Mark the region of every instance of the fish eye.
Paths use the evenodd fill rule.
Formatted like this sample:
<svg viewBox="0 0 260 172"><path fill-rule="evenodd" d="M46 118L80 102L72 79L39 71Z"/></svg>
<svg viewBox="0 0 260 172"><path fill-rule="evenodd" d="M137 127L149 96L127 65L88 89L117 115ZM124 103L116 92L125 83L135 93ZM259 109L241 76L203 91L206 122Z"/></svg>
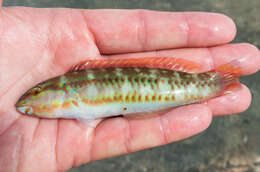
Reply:
<svg viewBox="0 0 260 172"><path fill-rule="evenodd" d="M39 87L35 87L32 91L32 95L36 95L40 93L41 92L41 88Z"/></svg>

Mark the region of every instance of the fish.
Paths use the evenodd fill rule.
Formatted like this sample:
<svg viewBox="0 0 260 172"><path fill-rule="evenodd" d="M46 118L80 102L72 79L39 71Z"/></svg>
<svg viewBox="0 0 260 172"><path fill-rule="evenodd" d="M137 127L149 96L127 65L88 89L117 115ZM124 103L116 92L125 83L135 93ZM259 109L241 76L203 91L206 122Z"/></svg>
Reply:
<svg viewBox="0 0 260 172"><path fill-rule="evenodd" d="M212 98L220 96L240 87L239 78L243 73L241 65L238 60L222 65L211 71L200 73L199 71L203 68L200 64L187 60L179 58L163 57L148 57L144 58L115 59L93 59L87 60L71 68L69 72L40 83L30 89L20 97L16 104L17 111L28 116L35 116L41 118L52 118L56 119L60 118L92 120L122 115L129 116L136 114L148 114L152 112L164 111L172 108L189 104L204 102Z"/></svg>

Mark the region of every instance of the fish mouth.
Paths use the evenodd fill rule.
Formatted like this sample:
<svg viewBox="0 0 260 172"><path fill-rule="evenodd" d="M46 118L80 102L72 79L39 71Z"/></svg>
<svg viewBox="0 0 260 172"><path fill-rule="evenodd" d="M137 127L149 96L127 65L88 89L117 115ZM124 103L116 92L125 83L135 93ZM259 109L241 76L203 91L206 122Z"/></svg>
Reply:
<svg viewBox="0 0 260 172"><path fill-rule="evenodd" d="M23 106L20 106L16 107L16 110L21 113L24 114L25 114L27 107Z"/></svg>
<svg viewBox="0 0 260 172"><path fill-rule="evenodd" d="M25 101L21 98L16 102L15 106L16 108L16 109L19 113L26 114L27 114L28 110L29 108L30 110L30 107L26 105Z"/></svg>
<svg viewBox="0 0 260 172"><path fill-rule="evenodd" d="M16 107L16 110L20 113L24 115L31 115L29 116L34 115L35 115L33 112L33 108L29 106L18 106L20 107Z"/></svg>

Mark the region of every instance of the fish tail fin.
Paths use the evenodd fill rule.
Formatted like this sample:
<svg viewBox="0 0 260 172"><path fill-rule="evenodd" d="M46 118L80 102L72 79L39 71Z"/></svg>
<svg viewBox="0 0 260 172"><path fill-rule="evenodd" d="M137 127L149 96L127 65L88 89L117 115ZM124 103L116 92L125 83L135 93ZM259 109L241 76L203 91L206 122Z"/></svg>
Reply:
<svg viewBox="0 0 260 172"><path fill-rule="evenodd" d="M225 64L221 65L214 70L217 73L221 76L221 82L223 89L223 93L225 94L241 89L241 85L239 81L239 77L242 76L243 72L242 61L244 59L237 59Z"/></svg>
<svg viewBox="0 0 260 172"><path fill-rule="evenodd" d="M226 64L221 65L215 69L215 71L221 74L222 74L227 77L235 78L239 78L243 73L243 69L241 61L244 59L236 59Z"/></svg>

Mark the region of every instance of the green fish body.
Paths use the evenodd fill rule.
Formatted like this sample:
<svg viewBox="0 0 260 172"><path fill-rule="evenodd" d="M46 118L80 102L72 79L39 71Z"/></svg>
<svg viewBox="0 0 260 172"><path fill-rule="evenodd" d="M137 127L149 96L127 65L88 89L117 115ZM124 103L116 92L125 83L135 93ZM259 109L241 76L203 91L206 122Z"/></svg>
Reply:
<svg viewBox="0 0 260 172"><path fill-rule="evenodd" d="M197 74L159 68L137 67L107 67L105 68L99 68L81 69L74 71L65 74L48 80L39 84L25 93L19 100L16 105L18 110L23 114L32 115L44 118L63 118L86 119L98 119L113 116L152 112L159 111L182 105L204 101L222 94L225 89L230 85L234 84L237 80L232 76L223 74L223 72L212 71L210 72Z"/></svg>

